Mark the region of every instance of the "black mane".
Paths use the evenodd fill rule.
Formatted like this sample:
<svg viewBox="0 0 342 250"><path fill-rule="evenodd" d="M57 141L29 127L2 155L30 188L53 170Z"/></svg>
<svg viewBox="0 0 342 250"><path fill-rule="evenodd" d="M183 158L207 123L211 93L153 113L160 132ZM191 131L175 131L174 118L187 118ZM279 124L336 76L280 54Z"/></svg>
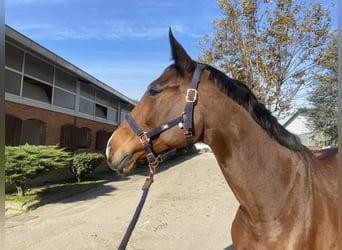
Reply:
<svg viewBox="0 0 342 250"><path fill-rule="evenodd" d="M277 120L271 113L263 104L258 101L256 97L246 85L239 81L230 78L220 71L216 69L209 65L206 65L206 69L210 71L210 79L212 80L216 79L216 83L219 88L230 97L249 112L253 118L261 127L265 129L270 136L278 141L282 145L288 148L293 150L300 151L304 149L304 147L296 136L286 130L283 126L279 124Z"/></svg>

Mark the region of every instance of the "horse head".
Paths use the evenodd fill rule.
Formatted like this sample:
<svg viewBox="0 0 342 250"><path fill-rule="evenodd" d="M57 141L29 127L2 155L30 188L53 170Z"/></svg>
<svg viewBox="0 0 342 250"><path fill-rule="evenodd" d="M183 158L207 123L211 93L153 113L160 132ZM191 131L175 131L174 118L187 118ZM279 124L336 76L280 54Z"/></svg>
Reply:
<svg viewBox="0 0 342 250"><path fill-rule="evenodd" d="M132 110L130 115L139 128L144 132L149 131L177 117L184 117L185 120L184 108L186 104L186 94L191 85L192 79L197 63L193 61L181 45L174 37L170 28L169 37L172 55L174 63L165 69L161 76L151 83L136 107ZM111 168L120 172L128 173L133 169L137 161L146 156L146 152L142 143L142 138L138 136L131 127L129 123L125 119L112 135L107 144L106 154L108 163ZM184 128L175 126L162 133L155 135L150 142L153 153L158 154L172 148L182 148L186 146L186 142L184 139ZM200 126L195 126L191 132L191 137L195 142L200 136ZM194 115L193 123L200 124L200 115Z"/></svg>

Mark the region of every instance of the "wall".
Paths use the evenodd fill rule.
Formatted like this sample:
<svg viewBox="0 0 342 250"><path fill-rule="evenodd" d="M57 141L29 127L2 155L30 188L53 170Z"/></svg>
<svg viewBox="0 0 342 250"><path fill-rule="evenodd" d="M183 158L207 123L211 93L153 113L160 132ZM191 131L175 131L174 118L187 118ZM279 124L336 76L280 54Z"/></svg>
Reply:
<svg viewBox="0 0 342 250"><path fill-rule="evenodd" d="M294 118L289 122L286 125L286 129L292 133L299 135L300 134L305 134L313 132L309 129L308 122L307 118L305 114L299 114L301 113L297 114L296 114Z"/></svg>
<svg viewBox="0 0 342 250"><path fill-rule="evenodd" d="M6 114L12 115L22 120L35 119L39 120L45 123L45 128L43 131L44 135L43 136L45 145L55 145L61 143L61 129L62 125L67 124L72 124L78 127L86 127L90 129L90 147L85 149L80 149L80 151L96 151L96 143L97 131L102 130L106 131L109 134L113 132L116 128L115 126L106 123L102 123L98 121L94 121L65 114L47 110L25 105L9 101L5 101L5 110Z"/></svg>

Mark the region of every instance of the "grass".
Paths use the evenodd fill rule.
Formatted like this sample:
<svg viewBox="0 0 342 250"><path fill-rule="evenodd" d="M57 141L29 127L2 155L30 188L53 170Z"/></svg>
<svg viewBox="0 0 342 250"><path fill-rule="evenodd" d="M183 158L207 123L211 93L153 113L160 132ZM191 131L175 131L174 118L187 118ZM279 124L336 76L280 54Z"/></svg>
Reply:
<svg viewBox="0 0 342 250"><path fill-rule="evenodd" d="M5 199L7 201L11 201L24 204L27 204L36 200L40 198L39 197L37 190L34 190L28 189L26 192L25 196L18 196L16 193L12 194L6 194Z"/></svg>
<svg viewBox="0 0 342 250"><path fill-rule="evenodd" d="M20 196L16 193L6 194L5 199L6 201L10 201L23 204L24 205L36 201L40 201L43 205L52 201L56 201L62 198L67 198L74 195L84 192L99 185L105 181L101 178L102 179L98 179L88 180L80 182L74 181L70 182L70 180L63 183L56 183L41 187L27 189L25 192L25 196Z"/></svg>

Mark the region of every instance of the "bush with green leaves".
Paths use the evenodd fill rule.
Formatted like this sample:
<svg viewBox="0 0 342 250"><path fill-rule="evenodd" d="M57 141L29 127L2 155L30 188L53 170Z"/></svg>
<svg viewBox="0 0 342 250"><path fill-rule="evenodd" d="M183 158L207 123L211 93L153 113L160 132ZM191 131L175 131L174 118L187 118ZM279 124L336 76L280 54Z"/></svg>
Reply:
<svg viewBox="0 0 342 250"><path fill-rule="evenodd" d="M15 146L5 146L5 176L6 182L10 183L15 184L18 194L24 196L25 194L25 185L30 182L34 178L39 176L45 174L63 167L69 164L71 159L70 153L64 151L63 149L56 146L46 146L40 145L38 146L26 144L25 145Z"/></svg>
<svg viewBox="0 0 342 250"><path fill-rule="evenodd" d="M99 166L102 161L103 161L104 157L102 154L96 153L81 153L77 154L74 154L70 167L71 172L73 173L78 182L81 182L85 176L93 172L94 169Z"/></svg>

